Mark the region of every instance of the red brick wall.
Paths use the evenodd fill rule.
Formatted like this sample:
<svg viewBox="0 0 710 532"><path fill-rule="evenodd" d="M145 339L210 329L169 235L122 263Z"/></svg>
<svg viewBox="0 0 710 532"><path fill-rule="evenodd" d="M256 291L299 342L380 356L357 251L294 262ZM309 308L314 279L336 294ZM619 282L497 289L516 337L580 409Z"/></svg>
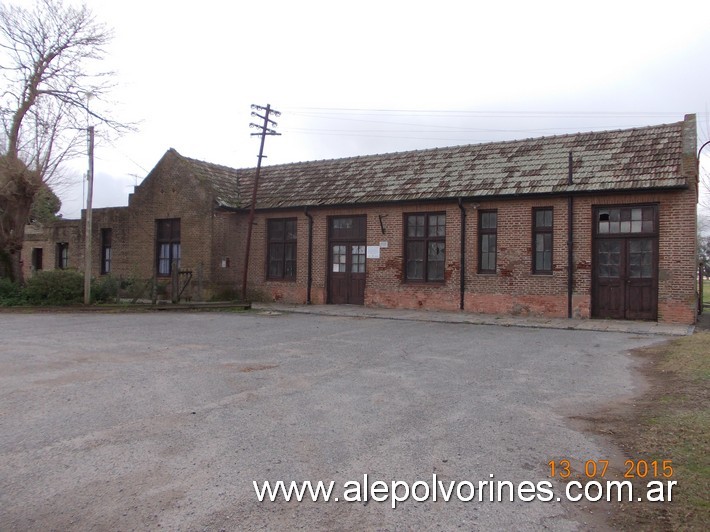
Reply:
<svg viewBox="0 0 710 532"><path fill-rule="evenodd" d="M465 240L466 251L464 309L473 312L556 317L567 317L567 200L566 196L538 198L484 199L463 202L466 213ZM173 157L167 155L131 197L128 208L95 209L92 236L93 274L100 273L100 235L103 228L113 229L113 276L151 279L155 266L155 223L156 219L181 218L181 268L194 270L189 296L206 299L216 293L237 295L241 291L247 214L216 210L213 196ZM460 240L462 216L457 202L440 202L308 210L313 219L313 241L311 303L320 304L327 302L328 260L327 232L329 215L367 215L367 246L388 244L380 249L380 258L366 260L365 305L393 308L459 309L460 300ZM696 237L696 191L693 187L687 190L633 194L582 196L574 198L573 293L573 316L584 319L591 316L593 207L597 206L658 203L659 221L659 275L658 298L659 322L695 323ZM249 268L248 297L266 300L302 303L307 301L308 245L309 220L302 209L257 213L253 229ZM408 282L404 279L404 213L446 212L446 257L443 283ZM266 225L268 218L297 218L297 278L292 281L266 280ZM69 267L83 269L83 221L60 221L43 231L29 231L23 254L25 272L29 274L31 247L43 247L44 269L54 268L56 242L69 242ZM553 274L532 274L532 215L535 207L553 208ZM478 211L496 208L498 217L496 274L478 274Z"/></svg>
<svg viewBox="0 0 710 532"><path fill-rule="evenodd" d="M567 317L567 231L568 201L566 197L550 198L466 201L465 311L533 316ZM388 247L380 249L380 259L367 259L365 305L395 308L459 309L460 295L460 235L461 213L456 202L334 209L313 209L309 211L314 218L312 303L320 304L327 300L327 217L334 215L367 215L367 245L376 246L386 241ZM597 206L654 203L659 204L659 321L674 323L695 323L695 207L693 190L641 194L587 196L574 198L573 290L572 309L574 318L589 318L591 314L593 208ZM308 220L302 210L257 213L253 234L248 287L252 295L265 300L303 303L307 300ZM405 281L403 271L403 213L446 212L446 249L445 280L441 283L414 283ZM296 217L298 221L297 276L295 281L266 281L266 219ZM533 274L532 269L532 214L535 207L551 207L553 211L553 274ZM497 274L478 274L478 212L482 209L496 209L498 213Z"/></svg>
<svg viewBox="0 0 710 532"><path fill-rule="evenodd" d="M614 196L596 196L575 199L575 249L577 253L584 253L584 267L591 266L592 213L594 206L643 204L657 203L659 215L659 243L658 270L659 274L658 295L658 322L695 324L697 307L696 290L696 279L697 271L695 190L689 189L676 191ZM580 261L577 260L576 284L578 293L591 293L591 269L588 275L581 276ZM585 225L589 230L584 231Z"/></svg>
<svg viewBox="0 0 710 532"><path fill-rule="evenodd" d="M241 280L246 230L246 218L233 212L217 211L213 215L212 263L209 278L211 282L211 290L214 295L224 298L236 298L241 288Z"/></svg>
<svg viewBox="0 0 710 532"><path fill-rule="evenodd" d="M463 204L466 211L465 310L474 312L557 317L567 317L567 197L530 199L468 201ZM456 202L309 210L313 218L313 242L311 303L322 304L327 300L328 259L327 234L329 215L367 215L367 246L377 246L386 241L378 259L367 259L365 305L395 308L459 309L460 295L460 244L461 212ZM113 259L111 276L150 279L155 265L155 219L181 218L182 267L194 270L189 296L207 298L216 293L235 296L241 291L247 214L214 210L212 199L205 193L184 194L186 177L179 167L167 165L140 186L131 199L129 207L94 210L92 250L94 275L100 274L101 228L113 229ZM659 275L658 298L659 322L694 324L696 303L695 294L696 259L695 248L695 191L681 191L576 197L574 201L574 277L573 316L580 319L591 316L593 207L656 203L659 211ZM253 229L248 291L251 298L298 303L307 302L308 244L308 219L302 210L258 212ZM406 282L403 271L404 213L446 212L446 246L445 281L438 283ZM266 280L266 220L287 217L297 218L297 276L295 281ZM43 231L29 230L23 253L25 271L28 276L32 246L44 248L44 269L54 269L56 242L69 242L69 267L83 269L83 220L58 222ZM532 214L535 207L553 208L553 274L532 274ZM478 210L496 209L498 213L497 273L478 274Z"/></svg>

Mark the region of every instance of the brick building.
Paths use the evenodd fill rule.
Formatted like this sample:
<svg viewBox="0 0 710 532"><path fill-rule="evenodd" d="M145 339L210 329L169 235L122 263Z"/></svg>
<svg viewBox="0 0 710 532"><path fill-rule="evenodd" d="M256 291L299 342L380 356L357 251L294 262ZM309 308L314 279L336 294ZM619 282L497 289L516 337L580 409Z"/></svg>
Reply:
<svg viewBox="0 0 710 532"><path fill-rule="evenodd" d="M248 271L248 297L297 303L345 303L398 308L461 309L474 312L582 318L642 319L694 324L696 314L696 209L698 189L695 115L687 115L682 122L635 129L590 133L262 167ZM192 273L191 297L204 298L240 290L244 265L245 237L255 169L237 170L184 157L171 148L131 196L127 207L94 210L94 272L166 281L175 265ZM83 263L83 222L62 222L45 232L44 268L56 266L66 241L70 253L62 265L80 267ZM28 240L23 257L35 257L42 238Z"/></svg>

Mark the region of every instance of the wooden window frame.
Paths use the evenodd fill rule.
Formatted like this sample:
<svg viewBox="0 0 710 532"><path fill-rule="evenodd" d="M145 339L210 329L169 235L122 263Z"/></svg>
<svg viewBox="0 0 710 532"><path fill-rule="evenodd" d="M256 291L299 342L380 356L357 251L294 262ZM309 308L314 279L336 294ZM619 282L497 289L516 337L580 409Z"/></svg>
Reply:
<svg viewBox="0 0 710 532"><path fill-rule="evenodd" d="M275 218L267 219L266 267L266 279L270 280L295 282L297 277L297 240L298 220L294 217L287 218ZM275 258L272 255L272 246L280 246L281 246L280 256ZM289 234L287 230L287 223L293 223L293 238L289 238ZM280 265L279 272L275 274L272 271L272 261ZM277 224L281 225L280 231L281 237L277 239L274 235ZM290 245L292 248L292 259L287 259L287 254L286 250Z"/></svg>
<svg viewBox="0 0 710 532"><path fill-rule="evenodd" d="M497 237L498 223L498 213L497 209L486 209L478 211L478 247L477 245L478 256L477 273L482 274L497 274L497 245L498 241ZM494 257L493 264L494 262L493 268L483 268L483 248L484 236L489 236L491 235L495 236L495 245L492 253ZM483 228L483 217L488 214L495 214L495 227L491 228ZM490 254L491 252L487 250L486 254Z"/></svg>
<svg viewBox="0 0 710 532"><path fill-rule="evenodd" d="M100 266L101 275L106 275L111 273L112 259L112 228L101 228L101 243Z"/></svg>
<svg viewBox="0 0 710 532"><path fill-rule="evenodd" d="M608 238L630 236L659 236L659 213L658 204L650 203L619 205L595 205L593 209L593 236ZM613 219L612 213L619 214L618 219ZM634 211L640 212L640 217L634 216ZM601 219L605 214L606 220Z"/></svg>
<svg viewBox="0 0 710 532"><path fill-rule="evenodd" d="M156 273L158 277L168 277L172 275L173 262L177 261L177 267L179 268L182 254L181 245L181 227L180 218L172 218L168 219L156 219L155 223L156 231L155 236L156 248ZM163 256L162 251L164 250L163 246L167 246L167 257ZM167 268L163 267L167 264Z"/></svg>
<svg viewBox="0 0 710 532"><path fill-rule="evenodd" d="M446 211L437 211L435 212L425 212L405 213L403 221L404 237L403 235L404 247L404 264L403 266L405 282L412 283L418 283L441 284L445 283L446 245ZM410 278L408 265L411 259L409 251L409 244L418 242L423 245L422 268L422 276ZM409 236L409 217L418 217L424 216L424 232L423 236ZM443 235L430 235L430 217L434 216L443 216ZM430 261L430 244L442 244L444 257L443 261ZM443 267L441 273L441 277L431 278L430 262L443 262Z"/></svg>
<svg viewBox="0 0 710 532"><path fill-rule="evenodd" d="M550 275L553 273L554 249L554 207L539 207L533 209L532 214L532 274ZM543 264L541 267L538 262L538 255L537 244L538 236L550 235L549 242L549 249L543 244ZM546 212L550 212L551 217L549 226L539 226L537 222L538 217L538 213ZM549 252L550 264L549 268L544 268L544 254Z"/></svg>
<svg viewBox="0 0 710 532"><path fill-rule="evenodd" d="M56 242L56 254L55 261L57 269L63 270L68 268L68 248L69 246L67 242Z"/></svg>

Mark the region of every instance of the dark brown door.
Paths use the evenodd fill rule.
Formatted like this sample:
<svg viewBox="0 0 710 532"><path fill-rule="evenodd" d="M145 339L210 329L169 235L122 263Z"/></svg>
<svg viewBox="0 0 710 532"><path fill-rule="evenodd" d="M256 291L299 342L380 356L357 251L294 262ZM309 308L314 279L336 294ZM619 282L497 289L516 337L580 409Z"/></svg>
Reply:
<svg viewBox="0 0 710 532"><path fill-rule="evenodd" d="M366 219L363 215L356 217L331 217L329 231L329 279L328 302L335 304L364 304L364 300L366 276L365 268L366 260Z"/></svg>
<svg viewBox="0 0 710 532"><path fill-rule="evenodd" d="M657 254L658 241L657 232L657 215L655 206L642 206L638 207L620 207L596 210L598 221L595 241L594 262L593 297L592 308L593 317L617 319L652 320L657 319L657 295L658 291Z"/></svg>
<svg viewBox="0 0 710 532"><path fill-rule="evenodd" d="M623 249L624 239L599 239L596 243L597 250L596 257L596 284L595 297L596 309L595 316L614 319L623 319L625 310L625 281L623 273L625 266L623 262L624 256Z"/></svg>
<svg viewBox="0 0 710 532"><path fill-rule="evenodd" d="M626 258L627 262L626 275L626 318L631 319L648 320L657 319L657 278L655 270L656 258L656 238L628 238L626 242Z"/></svg>

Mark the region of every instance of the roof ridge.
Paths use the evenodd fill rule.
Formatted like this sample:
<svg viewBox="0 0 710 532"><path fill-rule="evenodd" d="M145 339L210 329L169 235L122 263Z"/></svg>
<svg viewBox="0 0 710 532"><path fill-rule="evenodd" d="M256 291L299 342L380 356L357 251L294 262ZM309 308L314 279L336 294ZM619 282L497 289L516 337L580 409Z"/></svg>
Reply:
<svg viewBox="0 0 710 532"><path fill-rule="evenodd" d="M410 150L386 152L370 154L307 160L303 161L295 161L270 165L265 165L269 168L274 169L294 166L313 165L327 163L383 159L396 156L406 157L416 153L421 154L459 150L463 148L478 147L482 148L496 146L508 146L512 144L536 141L548 141L558 139L565 139L584 136L598 136L628 132L659 129L671 127L681 127L684 121L675 122L629 128L608 129L596 131L580 131L573 133L567 133L555 135L545 135L537 137L529 137L522 139L514 139L479 143L459 144L448 146ZM236 173L256 170L255 166L237 168L179 155L185 159L199 163L222 168Z"/></svg>
<svg viewBox="0 0 710 532"><path fill-rule="evenodd" d="M216 167L222 168L226 170L233 171L238 171L239 169L218 163L207 161L186 156L181 156L183 155L177 154L184 159L190 162L195 163Z"/></svg>

